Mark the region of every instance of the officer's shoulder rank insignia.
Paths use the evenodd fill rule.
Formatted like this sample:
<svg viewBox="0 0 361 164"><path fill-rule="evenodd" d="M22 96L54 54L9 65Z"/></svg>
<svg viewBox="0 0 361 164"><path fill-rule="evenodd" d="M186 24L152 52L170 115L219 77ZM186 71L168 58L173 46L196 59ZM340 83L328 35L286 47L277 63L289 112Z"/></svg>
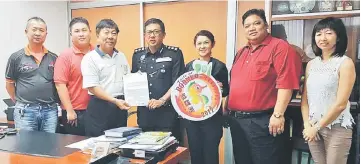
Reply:
<svg viewBox="0 0 361 164"><path fill-rule="evenodd" d="M136 53L141 52L145 50L145 47L141 47L136 49L135 48L134 53Z"/></svg>
<svg viewBox="0 0 361 164"><path fill-rule="evenodd" d="M177 52L179 49L178 47L170 46L166 46L167 49Z"/></svg>

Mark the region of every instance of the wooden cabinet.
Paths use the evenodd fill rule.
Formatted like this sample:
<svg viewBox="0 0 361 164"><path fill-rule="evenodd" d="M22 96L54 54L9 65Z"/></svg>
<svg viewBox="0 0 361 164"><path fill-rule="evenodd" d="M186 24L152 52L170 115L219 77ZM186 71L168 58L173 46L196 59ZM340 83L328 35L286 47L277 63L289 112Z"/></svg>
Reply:
<svg viewBox="0 0 361 164"><path fill-rule="evenodd" d="M356 68L359 68L360 52L360 16L359 1L351 1L353 5L353 10L338 11L336 7L337 1L333 1L335 6L327 6L327 3L331 3L331 1L323 0L314 1L314 5L311 0L306 1L270 1L268 12L269 16L269 22L271 30L271 34L276 37L282 38L286 40L296 48L297 52L301 53L304 69L306 68L307 62L315 57L311 45L313 27L319 20L328 17L334 17L341 18L346 26L348 39L348 45L346 53L355 63ZM354 86L350 101L360 102L359 93L359 89L360 87L359 80L357 80ZM356 69L357 79L359 79L359 69ZM299 104L299 100L294 100L295 104ZM325 6L319 6L323 1ZM293 98L300 98L300 95L299 95ZM301 9L294 9L296 8L303 8ZM323 11L328 10L330 11Z"/></svg>
<svg viewBox="0 0 361 164"><path fill-rule="evenodd" d="M304 70L308 61L315 57L311 48L312 32L314 25L321 19L328 17L336 17L342 19L346 27L348 39L347 56L353 59L355 63L357 79L352 92L350 99L352 105L351 112L354 116L359 115L359 107L357 108L360 101L359 93L360 83L360 24L360 1L351 1L353 5L353 10L338 11L336 5L338 1L316 0L314 5L307 4L310 6L299 3L306 2L311 2L312 0L305 1L301 0L296 1L292 1L298 3L296 8L303 8L296 11L295 6L292 6L292 11L290 1L271 1L268 8L269 22L272 35L286 40L291 44L298 48L298 50L304 52L303 62ZM288 109L286 113L292 120L293 122L292 130L295 137L291 138L292 141L291 146L295 150L300 149L297 147L296 140L297 136L302 138L302 128L303 123L300 111L300 99L293 99L288 108L295 108L295 110ZM350 152L348 164L355 163L357 156L359 159L359 152L355 153L357 149L358 151L359 143L353 143ZM358 138L359 131L354 131L353 141ZM321 5L327 5L320 7L321 2L325 3ZM293 156L293 160L298 157Z"/></svg>
<svg viewBox="0 0 361 164"><path fill-rule="evenodd" d="M302 62L303 60L304 71L307 64L307 62L315 57L311 45L313 27L319 20L328 17L336 17L342 19L346 27L348 39L348 45L346 53L355 63L357 79L349 101L360 102L359 92L360 84L359 77L360 73L360 1L358 0L348 1L353 5L351 10L344 6L344 10L340 11L340 7L337 6L339 1L319 0L301 0L279 1L273 0L271 1L265 1L267 6L266 11L268 11L268 23L270 24L271 34L276 37L286 40L295 47L298 53L303 55ZM300 100L293 99L291 106L300 106ZM300 98L299 94L296 98Z"/></svg>
<svg viewBox="0 0 361 164"><path fill-rule="evenodd" d="M360 16L359 1L351 1L351 4L353 4L353 10L338 11L336 7L337 1L330 2L326 0L322 4L323 0L315 1L309 0L311 1L271 1L269 7L270 5L269 13L270 17L269 19L271 27L271 32L274 36L285 37L288 42L298 47L304 51L307 57L311 59L315 57L312 51L311 44L311 38L313 26L321 19L328 17L336 17L342 19L347 29L348 38L348 42L347 55L352 58L356 62L359 58L359 53L358 49L360 48ZM327 3L333 4L333 6L327 6ZM320 9L324 10L328 9L330 11L320 11ZM306 62L310 59L302 61Z"/></svg>
<svg viewBox="0 0 361 164"><path fill-rule="evenodd" d="M348 2L340 0L286 0L276 1L272 0L270 5L271 9L270 8L269 13L272 17L271 18L272 21L289 20L294 20L317 19L321 19L330 16L342 18L345 17L350 17L359 16L360 10L360 0L353 0ZM347 4L352 6L350 8Z"/></svg>

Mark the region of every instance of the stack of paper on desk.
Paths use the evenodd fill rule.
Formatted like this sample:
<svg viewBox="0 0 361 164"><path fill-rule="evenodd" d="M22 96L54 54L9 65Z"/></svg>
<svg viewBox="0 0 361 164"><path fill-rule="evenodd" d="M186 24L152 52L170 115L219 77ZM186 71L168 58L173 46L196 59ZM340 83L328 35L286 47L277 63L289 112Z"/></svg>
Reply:
<svg viewBox="0 0 361 164"><path fill-rule="evenodd" d="M164 144L171 135L171 132L161 132L154 131L150 132L144 132L140 134L134 138L130 140L129 139L129 143L134 143L142 145L160 145Z"/></svg>
<svg viewBox="0 0 361 164"><path fill-rule="evenodd" d="M89 154L91 154L92 150L95 146L94 138L90 138L77 142L71 144L66 146L65 147L77 149L80 149L82 153Z"/></svg>
<svg viewBox="0 0 361 164"><path fill-rule="evenodd" d="M137 127L118 127L120 128L115 128L107 130L104 131L105 135L105 136L110 137L125 137L133 135L138 134L141 132L141 129Z"/></svg>
<svg viewBox="0 0 361 164"><path fill-rule="evenodd" d="M133 143L126 143L120 146L119 147L119 148L124 149L130 149L139 150L152 151L156 151L164 148L177 142L176 138L172 136L171 135L163 144L159 145L145 145Z"/></svg>
<svg viewBox="0 0 361 164"><path fill-rule="evenodd" d="M126 142L127 140L127 138L111 138L107 137L104 135L98 137L88 138L88 139L77 142L71 144L66 146L66 147L70 148L83 149L87 147L88 147L96 142Z"/></svg>
<svg viewBox="0 0 361 164"><path fill-rule="evenodd" d="M127 140L127 138L123 137L125 138L113 137L106 137L105 135L101 135L101 136L94 138L93 137L94 142L126 142Z"/></svg>
<svg viewBox="0 0 361 164"><path fill-rule="evenodd" d="M115 137L107 137L104 135L98 136L100 137L95 137L80 141L66 146L66 147L71 148L79 149L86 153L90 153L95 146L97 142L106 142L111 143L110 147L112 148L117 147L125 143L129 140L137 136L137 134L135 135L129 136L121 138Z"/></svg>

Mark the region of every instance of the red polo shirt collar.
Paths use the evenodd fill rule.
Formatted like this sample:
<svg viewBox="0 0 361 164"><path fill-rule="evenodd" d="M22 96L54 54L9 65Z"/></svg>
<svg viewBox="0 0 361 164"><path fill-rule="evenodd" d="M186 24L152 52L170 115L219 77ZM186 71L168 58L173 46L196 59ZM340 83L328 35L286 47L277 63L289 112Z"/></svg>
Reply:
<svg viewBox="0 0 361 164"><path fill-rule="evenodd" d="M79 48L74 45L72 47L72 52L73 50L74 54L81 54L86 55L82 52L81 52ZM90 45L90 51L94 50L94 46L90 44L89 47Z"/></svg>
<svg viewBox="0 0 361 164"><path fill-rule="evenodd" d="M252 51L256 50L259 46L264 46L268 45L271 41L272 40L272 36L269 34L267 34L267 35L258 47ZM248 48L252 48L252 44L251 46L250 42L247 42L246 47Z"/></svg>

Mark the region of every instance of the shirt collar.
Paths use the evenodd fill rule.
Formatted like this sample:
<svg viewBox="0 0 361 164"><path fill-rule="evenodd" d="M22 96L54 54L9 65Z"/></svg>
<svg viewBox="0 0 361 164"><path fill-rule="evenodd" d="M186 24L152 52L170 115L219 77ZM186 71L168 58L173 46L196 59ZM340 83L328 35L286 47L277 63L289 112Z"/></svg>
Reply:
<svg viewBox="0 0 361 164"><path fill-rule="evenodd" d="M263 41L261 42L260 46L263 45L261 46L265 46L269 44L272 39L272 36L269 34L267 34L267 35ZM246 46L247 47L249 48L253 46L248 42Z"/></svg>
<svg viewBox="0 0 361 164"><path fill-rule="evenodd" d="M213 57L210 57L210 60L207 62L210 63L214 60ZM199 58L196 60L200 60L200 58Z"/></svg>
<svg viewBox="0 0 361 164"><path fill-rule="evenodd" d="M25 48L24 51L25 49L25 54L29 56L32 56L33 51L32 53L29 43ZM42 45L43 53L46 54L48 53L48 50L43 46Z"/></svg>
<svg viewBox="0 0 361 164"><path fill-rule="evenodd" d="M163 51L165 46L163 43L160 48L153 54L156 55L160 55ZM148 46L146 49L146 53L147 55L151 55L152 54Z"/></svg>
<svg viewBox="0 0 361 164"><path fill-rule="evenodd" d="M79 48L74 45L72 47L72 52L73 50L74 54L83 54L84 56L84 53L79 50ZM90 51L94 50L94 46L90 44L90 46L89 44L90 48L89 51Z"/></svg>
<svg viewBox="0 0 361 164"><path fill-rule="evenodd" d="M100 50L99 47L101 45L97 45L95 49L95 50L101 57L105 56L105 53ZM118 53L118 49L117 51L114 47L113 52L114 50L113 55L116 55Z"/></svg>

